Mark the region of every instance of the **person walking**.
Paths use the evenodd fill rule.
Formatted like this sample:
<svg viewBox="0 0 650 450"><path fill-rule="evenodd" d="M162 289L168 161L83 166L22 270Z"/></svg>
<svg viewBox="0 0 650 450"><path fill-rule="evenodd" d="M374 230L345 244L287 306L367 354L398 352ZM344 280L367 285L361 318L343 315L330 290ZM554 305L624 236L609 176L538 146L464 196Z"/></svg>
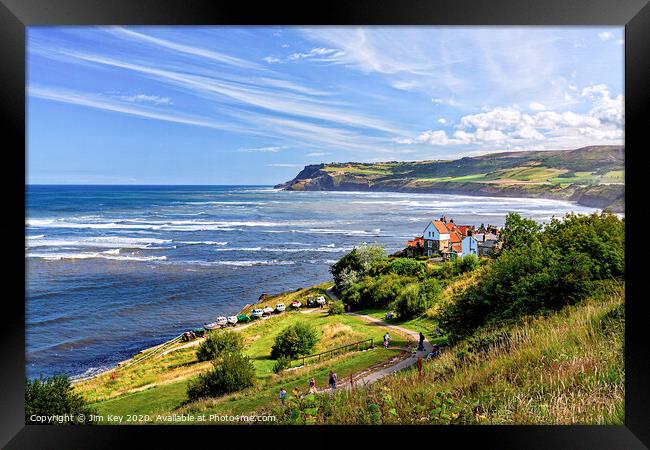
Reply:
<svg viewBox="0 0 650 450"><path fill-rule="evenodd" d="M387 348L388 348L390 340L390 336L389 332L386 332L383 339L384 339L384 347Z"/></svg>
<svg viewBox="0 0 650 450"><path fill-rule="evenodd" d="M329 377L329 384L333 393L335 391L337 382L337 375L335 372L331 371L330 370Z"/></svg>
<svg viewBox="0 0 650 450"><path fill-rule="evenodd" d="M311 394L315 394L317 393L316 382L314 378L311 378L310 382L309 383L309 393Z"/></svg>
<svg viewBox="0 0 650 450"><path fill-rule="evenodd" d="M281 388L279 393L279 397L281 402L284 407L285 404L285 400L287 392L286 392L285 388Z"/></svg>
<svg viewBox="0 0 650 450"><path fill-rule="evenodd" d="M421 331L419 333L419 342L418 349L419 351L423 351L424 349L424 343L425 337Z"/></svg>

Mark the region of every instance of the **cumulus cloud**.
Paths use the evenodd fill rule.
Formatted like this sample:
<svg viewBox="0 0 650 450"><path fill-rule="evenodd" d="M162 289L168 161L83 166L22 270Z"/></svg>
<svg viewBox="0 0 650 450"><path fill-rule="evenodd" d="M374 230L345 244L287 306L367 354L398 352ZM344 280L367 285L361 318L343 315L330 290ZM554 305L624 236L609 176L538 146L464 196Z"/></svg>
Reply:
<svg viewBox="0 0 650 450"><path fill-rule="evenodd" d="M447 120L444 118L440 118L439 120L438 118L438 123L443 124L441 125L445 125L447 124Z"/></svg>
<svg viewBox="0 0 650 450"><path fill-rule="evenodd" d="M546 106L535 102L529 104L529 110L537 112L527 113L516 107L498 107L478 113L465 115L457 123L455 132L450 136L443 130L427 130L412 138L399 138L394 141L401 144L425 144L437 146L448 146L472 144L489 147L498 146L512 149L546 145L557 146L585 145L596 142L601 143L620 143L623 137L624 109L624 99L621 94L614 98L605 84L599 84L584 88L575 94L590 106L588 113L579 113L571 111L558 112L546 110Z"/></svg>

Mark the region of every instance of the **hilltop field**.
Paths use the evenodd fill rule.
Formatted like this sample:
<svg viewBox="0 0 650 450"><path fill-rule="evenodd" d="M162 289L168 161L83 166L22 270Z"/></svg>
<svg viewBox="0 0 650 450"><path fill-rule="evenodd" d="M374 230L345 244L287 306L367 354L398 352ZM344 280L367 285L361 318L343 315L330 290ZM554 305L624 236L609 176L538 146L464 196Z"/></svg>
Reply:
<svg viewBox="0 0 650 450"><path fill-rule="evenodd" d="M580 204L618 212L624 212L624 146L593 146L572 150L505 152L451 160L404 162L356 163L355 162L308 165L292 180L275 187L289 190L395 191L400 192L463 194L467 195L544 198L575 201Z"/></svg>

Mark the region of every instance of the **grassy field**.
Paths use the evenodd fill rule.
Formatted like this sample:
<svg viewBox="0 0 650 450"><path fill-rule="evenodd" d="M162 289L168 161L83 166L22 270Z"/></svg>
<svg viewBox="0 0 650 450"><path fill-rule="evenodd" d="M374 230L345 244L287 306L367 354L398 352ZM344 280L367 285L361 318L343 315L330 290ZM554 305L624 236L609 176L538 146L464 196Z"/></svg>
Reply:
<svg viewBox="0 0 650 450"><path fill-rule="evenodd" d="M320 338L313 353L318 353L370 338L378 345L387 329L357 317L343 315L329 316L326 308L304 309L300 311L290 311L254 322L248 326L234 327L244 338L244 353L250 357L255 367L257 382L253 388L221 398L185 405L187 382L197 375L210 369L211 363L197 360L195 343L178 343L168 349L168 353L149 358L140 363L115 370L75 385L75 390L83 395L100 414L150 414L169 414L176 411L203 412L245 413L267 406L277 400L277 394L281 386L289 389L306 387L311 377L315 377L320 387L326 384L329 370L335 370L342 379L361 372L403 354L397 347L407 347L407 339L391 331L394 349L377 348L365 351L353 351L277 374L272 371L275 361L270 358L270 351L276 336L287 327L298 322L307 322L317 328ZM281 302L288 304L295 299L304 300L313 295L323 294L329 285L325 284L280 295L267 297L257 305L252 305L246 309Z"/></svg>
<svg viewBox="0 0 650 450"><path fill-rule="evenodd" d="M287 409L310 407L310 419L316 423L363 424L399 423L404 424L432 423L495 424L622 424L624 419L624 288L622 284L612 283L593 297L578 305L568 307L548 317L531 318L509 328L482 333L483 342L492 340L490 345L477 347L478 340L461 342L434 360L425 363L422 377L414 370L407 370L354 393L340 392L333 403L330 399L316 399L308 405L295 401ZM285 423L292 423L306 415L279 411Z"/></svg>

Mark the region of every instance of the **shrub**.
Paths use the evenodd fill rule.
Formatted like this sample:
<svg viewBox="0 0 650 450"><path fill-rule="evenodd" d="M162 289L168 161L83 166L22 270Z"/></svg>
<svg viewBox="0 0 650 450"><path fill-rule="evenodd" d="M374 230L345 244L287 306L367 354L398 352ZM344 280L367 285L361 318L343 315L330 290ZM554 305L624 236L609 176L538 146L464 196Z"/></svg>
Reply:
<svg viewBox="0 0 650 450"><path fill-rule="evenodd" d="M87 416L96 413L86 403L82 396L74 392L68 377L60 375L42 379L27 380L25 390L25 424L41 424L41 422L32 422L29 418L33 415L58 416L67 414L72 417L72 422L61 422L61 424L78 423L92 424L90 420L82 421L78 420L80 414Z"/></svg>
<svg viewBox="0 0 650 450"><path fill-rule="evenodd" d="M294 358L300 355L306 355L312 350L318 341L318 337L314 327L306 323L299 322L288 327L277 336L271 351L271 358L276 359L283 357Z"/></svg>
<svg viewBox="0 0 650 450"><path fill-rule="evenodd" d="M329 311L329 315L336 315L343 314L344 312L344 307L343 302L339 300L340 301L335 301L331 303L330 304Z"/></svg>
<svg viewBox="0 0 650 450"><path fill-rule="evenodd" d="M255 372L254 367L250 359L238 351L225 352L218 360L213 360L214 368L210 371L197 377L188 384L187 393L189 400L193 401L201 398L214 397L242 390L253 385L255 378Z"/></svg>
<svg viewBox="0 0 650 450"><path fill-rule="evenodd" d="M273 368L273 372L277 374L290 367L291 363L291 358L285 357L279 357L274 364Z"/></svg>
<svg viewBox="0 0 650 450"><path fill-rule="evenodd" d="M243 347L243 338L239 333L232 331L226 331L224 332L220 332L210 333L205 341L201 343L197 351L197 357L199 361L209 361L221 356L223 353L230 352L239 352Z"/></svg>
<svg viewBox="0 0 650 450"><path fill-rule="evenodd" d="M426 266L424 262L409 258L396 258L388 263L384 269L384 272L389 273L394 273L400 275L416 276L417 277L423 276L425 272Z"/></svg>
<svg viewBox="0 0 650 450"><path fill-rule="evenodd" d="M435 302L442 292L442 283L436 279L430 279L423 282L416 282L409 284L402 289L392 306L397 312L400 318L412 318L422 314Z"/></svg>
<svg viewBox="0 0 650 450"><path fill-rule="evenodd" d="M468 254L461 259L457 260L458 264L458 273L464 273L472 271L480 267L480 260L476 255L472 254Z"/></svg>

